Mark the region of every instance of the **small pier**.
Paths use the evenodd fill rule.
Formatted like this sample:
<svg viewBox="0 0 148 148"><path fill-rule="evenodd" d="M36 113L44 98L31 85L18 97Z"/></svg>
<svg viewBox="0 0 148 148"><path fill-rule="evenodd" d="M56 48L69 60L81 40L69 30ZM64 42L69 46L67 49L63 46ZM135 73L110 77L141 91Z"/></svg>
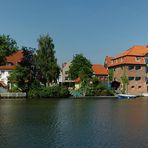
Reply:
<svg viewBox="0 0 148 148"><path fill-rule="evenodd" d="M17 98L15 99L20 98L26 98L26 93L19 92L17 93L6 92L4 93L0 93L0 99L2 99L7 98L5 99L10 98Z"/></svg>

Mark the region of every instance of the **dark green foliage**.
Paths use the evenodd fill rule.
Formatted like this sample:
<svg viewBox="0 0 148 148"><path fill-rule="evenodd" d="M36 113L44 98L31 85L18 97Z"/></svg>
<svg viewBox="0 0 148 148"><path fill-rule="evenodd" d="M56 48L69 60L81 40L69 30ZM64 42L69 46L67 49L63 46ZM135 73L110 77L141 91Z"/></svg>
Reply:
<svg viewBox="0 0 148 148"><path fill-rule="evenodd" d="M45 86L49 86L49 84L56 83L57 80L59 76L60 70L59 66L57 64L57 59L55 57L55 53L53 41L51 37L47 34L47 35L40 36L40 38L38 40L38 49L35 55L34 56L35 61L38 71L38 78Z"/></svg>
<svg viewBox="0 0 148 148"><path fill-rule="evenodd" d="M109 70L109 80L112 81L113 81L114 77L114 69L112 68L110 69Z"/></svg>
<svg viewBox="0 0 148 148"><path fill-rule="evenodd" d="M20 90L24 92L28 92L33 86L34 85L40 84L39 83L36 78L36 71L35 66L33 60L33 51L26 48L21 49L23 50L23 56L24 54L23 60L19 63L14 71L12 71L9 77L9 81L12 83L16 83L15 84Z"/></svg>
<svg viewBox="0 0 148 148"><path fill-rule="evenodd" d="M74 80L75 79L79 77L81 78L81 80L89 78L91 78L91 77L93 74L92 69L92 65L90 61L85 57L81 54L76 54L73 59L72 62L71 66L70 64L69 74L70 78Z"/></svg>
<svg viewBox="0 0 148 148"><path fill-rule="evenodd" d="M36 89L31 89L28 94L30 98L62 98L69 97L70 95L70 94L69 90L65 87L57 85L56 86L46 87L44 87Z"/></svg>
<svg viewBox="0 0 148 148"><path fill-rule="evenodd" d="M18 49L17 44L15 40L9 37L11 36L7 35L0 35L0 65L4 65L6 61L5 62L6 58L5 60L6 56L7 56L13 53L14 51L15 53Z"/></svg>
<svg viewBox="0 0 148 148"><path fill-rule="evenodd" d="M84 81L82 82L80 90L83 95L88 96L112 96L114 95L113 91L108 89L106 85L105 85L101 82L97 79L99 78L93 78L91 79L87 80L89 81Z"/></svg>

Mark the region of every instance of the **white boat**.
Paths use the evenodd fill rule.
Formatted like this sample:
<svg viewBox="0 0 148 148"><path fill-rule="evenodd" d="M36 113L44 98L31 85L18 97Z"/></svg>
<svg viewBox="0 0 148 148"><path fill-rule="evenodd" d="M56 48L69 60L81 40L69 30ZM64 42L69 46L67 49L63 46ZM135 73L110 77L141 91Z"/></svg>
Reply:
<svg viewBox="0 0 148 148"><path fill-rule="evenodd" d="M119 94L117 95L118 99L131 99L136 98L136 95L124 94Z"/></svg>
<svg viewBox="0 0 148 148"><path fill-rule="evenodd" d="M148 93L142 93L143 98L144 97L148 97Z"/></svg>

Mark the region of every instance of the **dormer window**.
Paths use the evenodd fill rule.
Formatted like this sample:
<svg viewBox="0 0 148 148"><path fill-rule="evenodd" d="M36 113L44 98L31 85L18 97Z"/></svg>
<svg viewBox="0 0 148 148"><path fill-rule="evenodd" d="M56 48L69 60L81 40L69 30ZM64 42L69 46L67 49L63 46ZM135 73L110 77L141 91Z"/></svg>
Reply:
<svg viewBox="0 0 148 148"><path fill-rule="evenodd" d="M136 61L140 61L141 59L141 57L136 57Z"/></svg>

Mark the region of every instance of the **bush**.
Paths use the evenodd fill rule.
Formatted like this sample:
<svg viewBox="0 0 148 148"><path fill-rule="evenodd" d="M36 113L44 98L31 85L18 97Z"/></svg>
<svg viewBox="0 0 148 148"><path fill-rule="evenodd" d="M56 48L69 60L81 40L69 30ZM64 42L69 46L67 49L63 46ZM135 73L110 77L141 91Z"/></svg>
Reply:
<svg viewBox="0 0 148 148"><path fill-rule="evenodd" d="M30 97L35 98L35 97L42 98L61 98L68 97L70 96L70 92L69 92L68 88L61 86L56 85L58 86L44 87L39 89L35 88L36 89L31 89L28 94L29 97L32 98Z"/></svg>
<svg viewBox="0 0 148 148"><path fill-rule="evenodd" d="M114 95L113 91L107 89L105 90L100 91L99 95L102 96L114 96Z"/></svg>

